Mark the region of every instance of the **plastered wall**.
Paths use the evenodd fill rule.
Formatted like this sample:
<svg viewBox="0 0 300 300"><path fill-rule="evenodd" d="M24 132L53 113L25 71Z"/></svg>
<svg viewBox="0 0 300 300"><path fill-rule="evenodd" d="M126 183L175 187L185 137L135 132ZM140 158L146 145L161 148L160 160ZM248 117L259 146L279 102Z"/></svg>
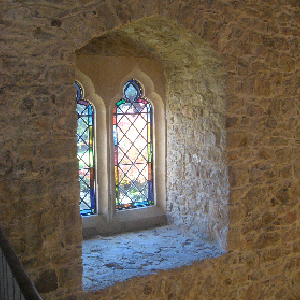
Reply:
<svg viewBox="0 0 300 300"><path fill-rule="evenodd" d="M296 299L300 298L299 281L299 158L299 2L294 0L250 1L101 1L6 1L1 1L0 26L1 33L0 46L0 127L0 215L1 223L27 270L44 299L83 299L81 292L81 221L79 216L76 147L76 119L74 98L75 52L93 38L128 23L153 16L170 19L199 37L224 58L225 82L226 141L224 164L228 171L229 183L229 225L227 239L227 253L219 258L144 278L136 278L94 295L94 299ZM171 84L187 82L189 73L176 79L173 74L168 80ZM187 182L195 182L190 173L196 164L191 162L187 174ZM186 50L186 55L196 47L182 45ZM178 193L184 196L184 189L179 189ZM181 91L187 91L190 86L184 86Z"/></svg>

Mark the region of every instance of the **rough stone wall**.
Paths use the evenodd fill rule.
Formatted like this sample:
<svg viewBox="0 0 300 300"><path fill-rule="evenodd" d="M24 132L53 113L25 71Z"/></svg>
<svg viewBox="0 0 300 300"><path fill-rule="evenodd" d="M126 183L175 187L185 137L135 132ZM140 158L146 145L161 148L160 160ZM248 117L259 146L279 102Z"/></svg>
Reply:
<svg viewBox="0 0 300 300"><path fill-rule="evenodd" d="M0 26L0 122L1 126L0 141L0 221L23 264L44 299L60 299L76 291L80 291L82 266L81 259L81 221L78 204L78 162L76 156L77 150L75 137L76 131L76 105L74 101L74 79L75 73L73 65L74 55L72 46L57 26L52 26L51 11L63 12L61 8L52 9L46 4L22 3L14 1L1 1Z"/></svg>
<svg viewBox="0 0 300 300"><path fill-rule="evenodd" d="M1 36L0 42L1 128L0 148L1 222L29 273L40 289L45 299L63 299L80 291L80 221L78 211L76 151L73 96L74 64L74 51L84 45L92 38L127 22L154 15L158 15L176 21L197 34L225 58L227 113L227 161L230 183L230 224L227 243L229 252L219 258L174 270L164 271L155 276L131 279L93 297L97 299L299 299L299 258L299 161L299 46L300 4L297 0L237 1L222 0L186 1L90 1L14 1L6 0L1 2L0 24ZM42 284L46 281L51 282L51 293Z"/></svg>
<svg viewBox="0 0 300 300"><path fill-rule="evenodd" d="M189 228L195 232L200 232L208 235L219 242L226 249L227 227L227 214L228 182L227 171L225 165L225 115L223 71L221 58L211 49L201 43L194 35L185 34L179 37L178 49L184 51L173 51L169 58L173 63L166 66L167 88L166 122L167 126L167 212L170 223Z"/></svg>

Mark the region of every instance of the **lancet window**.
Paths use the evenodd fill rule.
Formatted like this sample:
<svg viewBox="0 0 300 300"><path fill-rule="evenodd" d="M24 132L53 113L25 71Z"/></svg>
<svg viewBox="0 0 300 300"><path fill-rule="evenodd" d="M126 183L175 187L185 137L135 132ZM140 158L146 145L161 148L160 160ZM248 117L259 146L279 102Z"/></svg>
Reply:
<svg viewBox="0 0 300 300"><path fill-rule="evenodd" d="M80 194L80 211L81 215L86 216L95 214L96 212L95 174L95 165L94 124L94 108L83 96L83 89L79 82L75 81L75 85L77 92L76 96L77 104L77 109L76 109L78 118L77 135L77 155L79 162L79 172Z"/></svg>
<svg viewBox="0 0 300 300"><path fill-rule="evenodd" d="M153 109L149 100L142 96L142 91L140 83L134 79L130 79L123 87L123 98L118 101L113 109L113 131L115 172L116 192L116 209L131 208L154 205L153 188Z"/></svg>

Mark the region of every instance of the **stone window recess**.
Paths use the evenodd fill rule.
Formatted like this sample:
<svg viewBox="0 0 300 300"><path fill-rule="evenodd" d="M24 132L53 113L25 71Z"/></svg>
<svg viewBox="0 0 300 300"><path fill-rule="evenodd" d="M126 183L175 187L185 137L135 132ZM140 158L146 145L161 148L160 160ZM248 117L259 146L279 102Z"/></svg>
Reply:
<svg viewBox="0 0 300 300"><path fill-rule="evenodd" d="M76 79L83 84L86 96L95 108L95 136L97 167L96 173L97 215L83 219L83 235L114 233L131 230L138 230L166 222L166 214L169 222L181 227L187 227L195 233L204 234L217 241L224 250L227 246L228 210L228 180L226 162L226 135L225 120L226 112L223 58L206 44L197 36L172 22L158 18L150 18L128 24L119 29L93 39L86 45L76 51ZM141 88L151 103L153 110L153 197L154 205L138 209L116 209L115 158L114 154L113 109L118 101L123 98L123 86L133 78L141 84Z"/></svg>

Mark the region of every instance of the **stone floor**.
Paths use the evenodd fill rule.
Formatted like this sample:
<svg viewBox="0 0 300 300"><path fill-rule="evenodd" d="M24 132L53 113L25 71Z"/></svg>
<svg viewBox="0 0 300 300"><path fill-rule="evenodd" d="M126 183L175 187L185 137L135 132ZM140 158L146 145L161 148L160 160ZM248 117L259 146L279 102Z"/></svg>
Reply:
<svg viewBox="0 0 300 300"><path fill-rule="evenodd" d="M120 235L105 237L99 236L95 238L83 241L82 253L83 265L83 289L86 291L94 291L104 289L113 284L120 281L124 281L135 276L143 276L155 273L162 269L168 269L190 264L195 261L216 257L224 253L217 245L205 239L173 225L162 226L145 231L130 233L125 233Z"/></svg>

